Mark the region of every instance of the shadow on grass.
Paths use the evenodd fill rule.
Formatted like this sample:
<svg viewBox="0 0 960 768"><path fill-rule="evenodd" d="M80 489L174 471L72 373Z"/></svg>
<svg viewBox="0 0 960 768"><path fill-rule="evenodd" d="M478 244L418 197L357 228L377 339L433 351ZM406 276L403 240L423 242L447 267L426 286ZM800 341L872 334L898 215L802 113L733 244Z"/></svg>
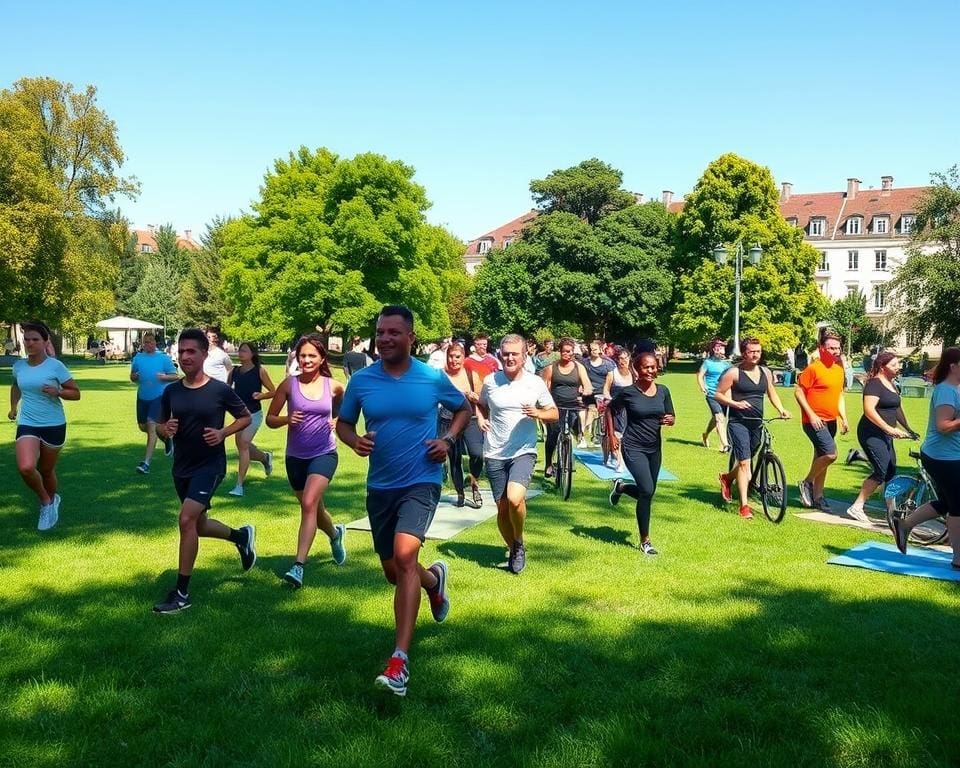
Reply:
<svg viewBox="0 0 960 768"><path fill-rule="evenodd" d="M593 539L606 543L629 546L630 533L624 530L615 529L609 526L602 526L590 527L578 525L570 528L570 532L576 536Z"/></svg>

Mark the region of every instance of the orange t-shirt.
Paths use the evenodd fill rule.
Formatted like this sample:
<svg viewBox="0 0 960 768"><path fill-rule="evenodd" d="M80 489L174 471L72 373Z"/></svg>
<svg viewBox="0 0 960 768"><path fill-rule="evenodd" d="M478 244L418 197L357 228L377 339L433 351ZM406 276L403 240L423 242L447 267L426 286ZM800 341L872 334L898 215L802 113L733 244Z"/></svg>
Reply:
<svg viewBox="0 0 960 768"><path fill-rule="evenodd" d="M818 417L826 421L837 420L839 413L839 402L845 382L844 367L838 362L834 362L828 366L820 359L814 361L801 372L797 380L798 385L803 391L809 406ZM802 423L810 423L805 411L802 415Z"/></svg>

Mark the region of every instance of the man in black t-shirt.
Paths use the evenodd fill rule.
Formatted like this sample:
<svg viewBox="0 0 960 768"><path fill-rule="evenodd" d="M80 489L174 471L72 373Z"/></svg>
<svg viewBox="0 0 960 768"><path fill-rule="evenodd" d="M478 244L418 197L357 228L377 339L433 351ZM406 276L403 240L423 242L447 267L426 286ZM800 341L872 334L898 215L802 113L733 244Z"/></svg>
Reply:
<svg viewBox="0 0 960 768"><path fill-rule="evenodd" d="M247 524L236 530L207 517L212 496L226 473L225 438L245 428L252 421L248 409L229 386L206 375L202 369L209 343L205 334L200 329L186 329L181 333L178 343L179 362L185 378L166 387L161 398L161 412L157 430L162 436L174 440L173 473L174 485L181 503L179 518L180 543L177 585L153 610L159 613L175 613L190 607L189 583L198 551L200 537L226 539L236 545L244 572L249 570L256 561L254 526ZM228 426L224 427L225 415L228 411L235 420Z"/></svg>

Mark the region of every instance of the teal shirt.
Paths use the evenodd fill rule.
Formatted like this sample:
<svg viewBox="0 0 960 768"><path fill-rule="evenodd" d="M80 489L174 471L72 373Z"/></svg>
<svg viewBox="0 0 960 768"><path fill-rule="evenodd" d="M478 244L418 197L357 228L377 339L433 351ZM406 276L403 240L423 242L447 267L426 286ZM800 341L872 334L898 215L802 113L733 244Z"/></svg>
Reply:
<svg viewBox="0 0 960 768"><path fill-rule="evenodd" d="M708 397L714 397L720 379L724 372L730 368L732 364L726 359L719 359L709 357L703 361L701 369L704 373L704 382L707 392Z"/></svg>
<svg viewBox="0 0 960 768"><path fill-rule="evenodd" d="M936 427L936 412L939 407L950 406L953 410L952 418L956 419L960 414L960 389L944 381L934 387L931 396L928 425L926 435L921 448L922 452L933 459L949 461L960 461L960 432L953 432L946 434L941 434Z"/></svg>

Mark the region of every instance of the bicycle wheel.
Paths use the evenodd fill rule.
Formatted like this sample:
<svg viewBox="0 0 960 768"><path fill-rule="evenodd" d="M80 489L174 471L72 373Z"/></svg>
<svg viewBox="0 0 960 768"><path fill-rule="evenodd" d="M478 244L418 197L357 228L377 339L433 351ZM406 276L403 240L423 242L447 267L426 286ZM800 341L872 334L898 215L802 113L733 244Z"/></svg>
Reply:
<svg viewBox="0 0 960 768"><path fill-rule="evenodd" d="M766 517L773 523L780 523L785 515L788 497L785 473L781 460L774 453L766 453L761 460L759 470L759 488L763 510Z"/></svg>
<svg viewBox="0 0 960 768"><path fill-rule="evenodd" d="M560 440L563 447L560 457L558 476L559 486L561 494L561 498L566 502L571 494L573 461L572 444L570 437L566 436Z"/></svg>
<svg viewBox="0 0 960 768"><path fill-rule="evenodd" d="M903 518L931 499L933 495L927 486L914 477L902 475L897 475L887 483L884 494L887 505L886 517L889 527L893 530L892 519L893 515ZM945 522L941 516L915 526L908 535L908 542L921 546L940 544L946 540L948 535Z"/></svg>
<svg viewBox="0 0 960 768"><path fill-rule="evenodd" d="M554 480L557 490L561 489L561 483L563 460L563 454L567 442L562 432L558 439L554 459L553 469L554 473Z"/></svg>

